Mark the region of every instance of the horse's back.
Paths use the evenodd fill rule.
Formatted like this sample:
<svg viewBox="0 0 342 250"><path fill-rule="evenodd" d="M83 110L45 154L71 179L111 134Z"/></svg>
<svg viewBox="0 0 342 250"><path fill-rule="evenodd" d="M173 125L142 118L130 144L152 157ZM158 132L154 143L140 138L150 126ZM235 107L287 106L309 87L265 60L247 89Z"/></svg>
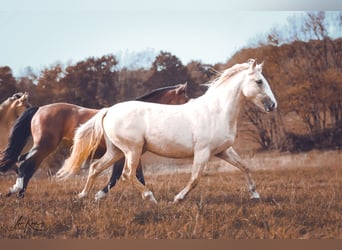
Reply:
<svg viewBox="0 0 342 250"><path fill-rule="evenodd" d="M62 137L71 141L74 134L74 129L89 119L94 115L95 115L97 111L92 109L88 109L80 106L68 103L55 103L41 106L33 118L31 124L32 132L37 131L42 134L46 135L50 134L54 134L59 137Z"/></svg>

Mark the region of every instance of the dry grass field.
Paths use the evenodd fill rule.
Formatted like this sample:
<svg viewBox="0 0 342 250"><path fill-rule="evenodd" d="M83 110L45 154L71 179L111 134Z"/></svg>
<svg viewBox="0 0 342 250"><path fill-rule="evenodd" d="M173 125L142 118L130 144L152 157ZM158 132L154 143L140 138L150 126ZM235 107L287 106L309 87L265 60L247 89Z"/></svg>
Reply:
<svg viewBox="0 0 342 250"><path fill-rule="evenodd" d="M261 195L261 201L250 201L243 175L238 171L223 171L215 165L206 170L199 184L182 203L176 205L170 204L174 196L188 181L189 173L173 172L163 172L159 167L159 172L153 173L152 168L146 170L146 181L160 203L155 205L142 200L139 193L132 187L120 181L107 198L97 203L93 199L94 191L89 198L82 200L77 199L75 194L81 190L85 182L84 177L76 177L65 182L60 182L44 177L35 178L31 181L25 199L19 199L15 197L0 197L0 239L64 239L68 238L81 239L327 239L342 239L342 177L341 156L339 151L325 153L319 152L303 155L256 156L250 159L250 163L254 162L253 175ZM4 194L15 181L15 176L0 176L0 192ZM108 176L101 176L96 184L99 189L105 182ZM273 168L260 168L269 161L273 160Z"/></svg>

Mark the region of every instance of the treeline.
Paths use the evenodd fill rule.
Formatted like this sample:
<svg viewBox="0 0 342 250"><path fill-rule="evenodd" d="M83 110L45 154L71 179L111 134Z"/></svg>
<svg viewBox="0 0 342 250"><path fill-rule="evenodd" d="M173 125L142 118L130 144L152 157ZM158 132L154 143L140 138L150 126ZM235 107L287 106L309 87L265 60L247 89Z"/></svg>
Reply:
<svg viewBox="0 0 342 250"><path fill-rule="evenodd" d="M180 83L189 82L189 96L193 98L202 94L205 90L200 84L205 83L216 77L215 72L252 58L265 62L264 75L269 82L280 106L275 114L266 115L252 105L248 105L242 115L243 125L241 130L242 134L249 134L248 138L258 143L261 150L301 151L316 148L332 148L341 147L342 143L342 38L331 38L328 32L330 23L326 21L325 11L317 13L307 13L301 24L303 29L294 29L299 33L295 35L292 29L290 38L286 32L273 30L253 48L245 48L239 51L224 64L208 65L194 60L185 66L178 57L162 50L149 68L132 69L126 68L119 68L115 55L106 55L99 58L91 57L72 65L65 66L58 64L46 68L37 75L29 71L23 76L17 79L13 77L12 72L9 66L0 67L0 99L3 100L17 91L29 91L31 104L39 106L55 102L67 102L94 108L99 108L123 101L133 99L156 88ZM289 117L297 116L301 121L303 127L300 131L291 126ZM298 37L305 37L303 42ZM341 12L337 16L341 20ZM293 27L293 22L288 24Z"/></svg>
<svg viewBox="0 0 342 250"><path fill-rule="evenodd" d="M182 63L177 57L168 52L161 51L149 69L142 68L134 70L125 68L121 69L118 68L118 62L114 54L106 55L99 58L91 57L85 60L69 66L65 67L61 64L57 64L45 69L37 76L32 72L28 72L25 76L15 79L9 66L0 67L0 84L1 94L0 98L4 98L16 91L27 91L31 94L30 98L32 103L39 106L53 102L63 101L94 108L100 108L105 106L109 106L121 101L133 99L152 90L153 89L186 82L197 83L208 81L212 74L208 70L209 65L202 65L201 63L193 62L185 66ZM197 90L191 88L190 93L194 96Z"/></svg>

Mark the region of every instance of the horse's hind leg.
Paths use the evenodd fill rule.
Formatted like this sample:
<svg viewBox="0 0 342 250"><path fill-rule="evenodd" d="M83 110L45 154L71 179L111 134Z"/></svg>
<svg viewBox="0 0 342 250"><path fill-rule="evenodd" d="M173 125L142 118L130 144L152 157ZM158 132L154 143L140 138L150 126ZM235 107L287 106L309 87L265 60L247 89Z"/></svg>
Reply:
<svg viewBox="0 0 342 250"><path fill-rule="evenodd" d="M109 191L116 183L119 179L120 179L125 162L125 158L123 157L118 161L114 163L112 169L112 173L109 181L107 185L102 188L102 190L98 191L95 196L95 200L100 200L98 199L104 198Z"/></svg>
<svg viewBox="0 0 342 250"><path fill-rule="evenodd" d="M10 190L8 194L8 196L13 193L19 192L18 193L18 197L23 197L28 185L29 181L38 168L43 159L52 151L48 148L37 147L33 147L25 156L25 158L21 158L22 161L19 163L17 180L15 184Z"/></svg>
<svg viewBox="0 0 342 250"><path fill-rule="evenodd" d="M125 154L126 160L122 175L123 179L127 179L141 192L143 199L147 199L153 202L153 203L157 203L157 202L152 192L144 185L140 182L136 175L137 169L138 166L140 162L140 158L142 151L142 147L137 146L135 150L128 150Z"/></svg>
<svg viewBox="0 0 342 250"><path fill-rule="evenodd" d="M124 157L118 161L114 163L113 167L112 174L109 181L107 185L95 195L95 199L98 200L105 197L106 195L113 186L115 186L116 183L120 178L122 174L124 165L125 165L125 159ZM142 168L141 161L140 161L138 166L136 175L139 181L144 185L145 185L145 182Z"/></svg>
<svg viewBox="0 0 342 250"><path fill-rule="evenodd" d="M93 162L90 166L90 167L87 180L84 188L81 193L78 194L79 198L82 198L87 196L89 192L93 185L95 178L104 170L109 167L123 156L122 152L120 151L112 145L107 145L107 150L105 154L99 159Z"/></svg>
<svg viewBox="0 0 342 250"><path fill-rule="evenodd" d="M256 186L254 181L251 176L249 168L247 166L242 160L232 147L230 147L230 148L216 156L226 161L234 166L238 168L244 173L246 181L247 181L249 190L251 193L251 199L259 199L260 197L259 193L256 190Z"/></svg>

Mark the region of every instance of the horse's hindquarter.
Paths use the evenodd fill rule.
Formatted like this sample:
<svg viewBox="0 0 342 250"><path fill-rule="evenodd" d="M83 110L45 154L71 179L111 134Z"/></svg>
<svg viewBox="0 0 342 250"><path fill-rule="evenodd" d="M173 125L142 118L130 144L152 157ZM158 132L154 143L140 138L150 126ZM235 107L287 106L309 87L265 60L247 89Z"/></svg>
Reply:
<svg viewBox="0 0 342 250"><path fill-rule="evenodd" d="M38 132L33 134L40 134L45 137L51 137L53 134L57 141L58 140L64 139L68 141L72 141L74 134L76 128L83 123L90 119L98 111L84 108L83 107L67 103L55 103L40 107L35 115L32 120L31 126L32 130L36 130Z"/></svg>

